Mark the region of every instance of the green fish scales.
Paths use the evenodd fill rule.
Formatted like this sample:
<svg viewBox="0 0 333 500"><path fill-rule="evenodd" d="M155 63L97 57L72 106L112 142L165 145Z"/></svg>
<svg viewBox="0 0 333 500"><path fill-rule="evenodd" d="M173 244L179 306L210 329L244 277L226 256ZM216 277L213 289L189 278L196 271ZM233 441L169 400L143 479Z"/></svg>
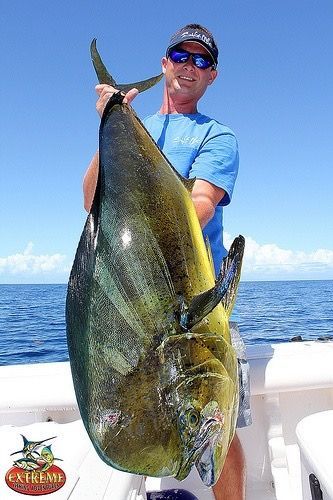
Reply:
<svg viewBox="0 0 333 500"><path fill-rule="evenodd" d="M215 483L222 469L227 450L234 433L238 402L237 360L231 344L228 321L239 278L244 242L242 237L236 239L229 260L236 264L230 285L234 292L224 305L220 303L201 319L188 332L180 320L183 311L190 310L193 299L207 290L218 290L214 274L188 188L188 182L180 177L160 151L130 107L122 103L122 95L116 94L109 101L103 115L100 128L100 161L98 181L94 201L81 236L69 281L66 306L67 336L74 385L81 415L88 433L100 457L107 463L120 470L152 476L174 476L182 480L195 464L203 481L209 485Z"/></svg>

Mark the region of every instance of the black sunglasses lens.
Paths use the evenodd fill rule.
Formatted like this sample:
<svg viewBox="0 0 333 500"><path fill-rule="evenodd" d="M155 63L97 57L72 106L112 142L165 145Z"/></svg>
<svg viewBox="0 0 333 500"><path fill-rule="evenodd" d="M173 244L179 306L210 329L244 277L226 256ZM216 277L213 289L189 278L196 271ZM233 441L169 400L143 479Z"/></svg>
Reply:
<svg viewBox="0 0 333 500"><path fill-rule="evenodd" d="M183 63L187 62L190 56L190 54L189 53L185 51L175 50L171 50L169 54L170 59L174 62L177 63Z"/></svg>
<svg viewBox="0 0 333 500"><path fill-rule="evenodd" d="M201 69L206 69L214 64L210 58L200 54L193 54L192 57L193 61L196 66L197 67Z"/></svg>
<svg viewBox="0 0 333 500"><path fill-rule="evenodd" d="M195 66L200 69L206 69L214 64L212 60L209 56L205 56L204 54L195 54L188 52L184 50L180 50L172 49L168 55L174 63L186 63L191 55L192 59Z"/></svg>

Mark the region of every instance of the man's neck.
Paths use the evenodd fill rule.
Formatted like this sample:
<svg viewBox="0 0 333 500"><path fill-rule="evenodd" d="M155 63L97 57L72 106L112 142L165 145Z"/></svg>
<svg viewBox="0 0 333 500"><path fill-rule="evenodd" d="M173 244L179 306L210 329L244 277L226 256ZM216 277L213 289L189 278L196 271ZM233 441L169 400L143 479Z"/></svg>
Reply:
<svg viewBox="0 0 333 500"><path fill-rule="evenodd" d="M197 113L197 101L192 100L187 100L178 95L172 96L165 90L163 97L163 101L159 111L160 114L193 114Z"/></svg>

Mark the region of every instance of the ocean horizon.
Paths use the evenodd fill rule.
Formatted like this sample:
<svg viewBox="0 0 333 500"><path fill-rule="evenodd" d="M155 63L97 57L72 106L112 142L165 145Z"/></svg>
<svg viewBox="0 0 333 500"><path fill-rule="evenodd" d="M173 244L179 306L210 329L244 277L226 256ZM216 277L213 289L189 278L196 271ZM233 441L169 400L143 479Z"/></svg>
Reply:
<svg viewBox="0 0 333 500"><path fill-rule="evenodd" d="M324 339L333 336L333 280L314 280L241 281L231 320L236 321L246 345L269 343L286 342L300 336L304 340ZM65 308L67 283L50 284L21 284L0 284L0 365L63 361L68 361L66 335Z"/></svg>

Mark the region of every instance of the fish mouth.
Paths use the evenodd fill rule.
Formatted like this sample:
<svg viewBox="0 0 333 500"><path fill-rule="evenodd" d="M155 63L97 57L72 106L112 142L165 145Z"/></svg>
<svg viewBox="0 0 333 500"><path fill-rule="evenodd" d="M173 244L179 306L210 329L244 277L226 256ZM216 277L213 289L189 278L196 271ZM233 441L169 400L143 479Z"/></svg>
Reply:
<svg viewBox="0 0 333 500"><path fill-rule="evenodd" d="M185 479L191 470L193 464L195 464L201 479L205 485L210 486L216 482L216 474L213 473L216 469L214 458L214 451L217 445L221 441L221 437L223 433L223 423L221 417L213 417L208 419L203 425L193 444L193 447L181 464L177 473L176 479L181 480Z"/></svg>
<svg viewBox="0 0 333 500"><path fill-rule="evenodd" d="M204 484L209 487L213 486L217 481L220 475L222 468L217 466L217 462L214 457L215 453L214 452L216 447L215 443L207 443L207 445L200 456L195 463L196 468L201 479Z"/></svg>
<svg viewBox="0 0 333 500"><path fill-rule="evenodd" d="M223 468L225 458L228 448L228 432L227 434L228 425L225 421L225 415L219 410L215 410L215 428L213 428L209 438L206 443L206 445L202 450L202 451L195 461L195 465L202 482L209 487L213 486L218 480Z"/></svg>

